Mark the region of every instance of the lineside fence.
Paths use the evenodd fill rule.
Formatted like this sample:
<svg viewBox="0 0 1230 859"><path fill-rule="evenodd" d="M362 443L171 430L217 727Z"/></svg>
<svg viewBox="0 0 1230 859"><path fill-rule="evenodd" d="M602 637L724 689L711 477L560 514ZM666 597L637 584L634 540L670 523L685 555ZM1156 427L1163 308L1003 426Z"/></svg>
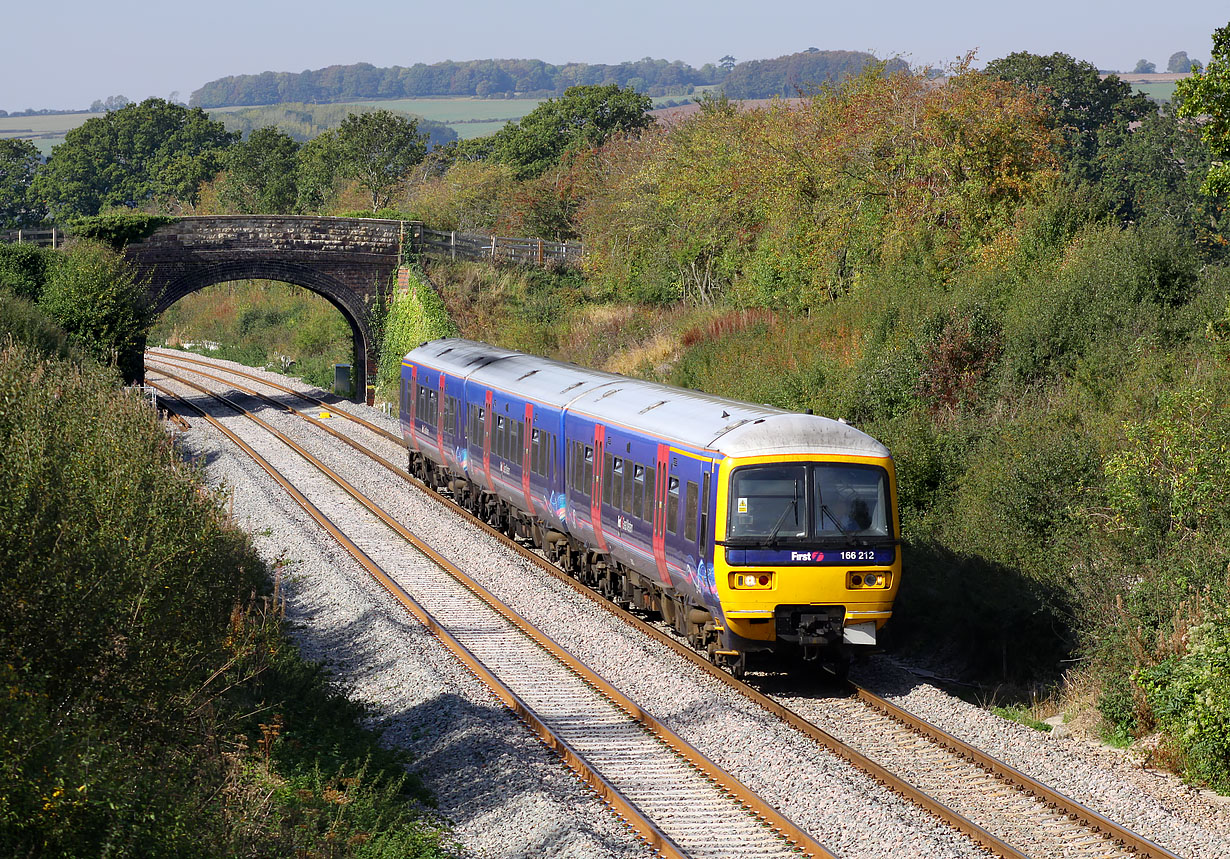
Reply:
<svg viewBox="0 0 1230 859"><path fill-rule="evenodd" d="M63 230L55 227L49 229L22 229L0 232L0 242L15 243L26 243L55 248L62 244L66 236Z"/></svg>
<svg viewBox="0 0 1230 859"><path fill-rule="evenodd" d="M579 267L584 253L583 243L555 242L538 239L431 230L417 222L406 224L412 248L418 252L428 256L477 261L486 260L552 267Z"/></svg>

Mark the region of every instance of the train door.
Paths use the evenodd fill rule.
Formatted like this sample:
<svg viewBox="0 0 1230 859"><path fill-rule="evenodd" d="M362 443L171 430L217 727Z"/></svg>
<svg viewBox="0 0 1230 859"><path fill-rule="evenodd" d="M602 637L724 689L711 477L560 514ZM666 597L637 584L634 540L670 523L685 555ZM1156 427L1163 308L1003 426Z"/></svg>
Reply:
<svg viewBox="0 0 1230 859"><path fill-rule="evenodd" d="M448 463L445 449L444 440L445 416L450 414L450 410L446 408L448 402L446 392L446 374L441 372L439 376L437 408L436 413L436 439L440 457L441 466L447 469Z"/></svg>
<svg viewBox="0 0 1230 859"><path fill-rule="evenodd" d="M417 404L418 382L418 366L412 364L410 368L410 376L409 389L407 394L408 406L408 421L406 437L410 445L411 451L417 451L419 447L415 427Z"/></svg>
<svg viewBox="0 0 1230 859"><path fill-rule="evenodd" d="M593 524L596 545L601 553L607 554L608 550L601 521L603 467L605 442L605 426L595 422L594 433L593 474L591 490L591 520Z"/></svg>
<svg viewBox="0 0 1230 859"><path fill-rule="evenodd" d="M483 470L487 483L488 489L492 492L496 492L491 472L490 464L494 422L493 391L488 388L485 393L485 401L482 454L483 460Z"/></svg>
<svg viewBox="0 0 1230 859"><path fill-rule="evenodd" d="M666 499L669 471L669 446L660 443L657 447L656 462L656 478L654 484L654 497L652 501L652 549L659 576L664 584L670 588L671 582L665 552L666 516Z"/></svg>
<svg viewBox="0 0 1230 859"><path fill-rule="evenodd" d="M532 444L534 435L533 404L528 402L525 407L524 420L524 429L521 434L522 446L522 486L527 512L530 517L536 516L532 498L531 487Z"/></svg>

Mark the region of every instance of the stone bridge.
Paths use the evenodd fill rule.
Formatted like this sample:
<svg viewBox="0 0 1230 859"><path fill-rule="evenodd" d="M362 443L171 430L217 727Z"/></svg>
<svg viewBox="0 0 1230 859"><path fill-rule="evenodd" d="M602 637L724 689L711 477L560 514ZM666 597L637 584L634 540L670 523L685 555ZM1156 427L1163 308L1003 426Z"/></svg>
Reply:
<svg viewBox="0 0 1230 859"><path fill-rule="evenodd" d="M389 292L401 257L402 244L411 240L414 225L402 221L301 216L218 216L214 217L184 217L158 229L148 239L130 244L124 253L148 279L156 310L160 314L184 296L214 284L245 279L264 279L294 284L323 296L340 311L352 327L354 347L354 390L357 401L367 399L367 384L375 379L377 354L370 312Z"/></svg>

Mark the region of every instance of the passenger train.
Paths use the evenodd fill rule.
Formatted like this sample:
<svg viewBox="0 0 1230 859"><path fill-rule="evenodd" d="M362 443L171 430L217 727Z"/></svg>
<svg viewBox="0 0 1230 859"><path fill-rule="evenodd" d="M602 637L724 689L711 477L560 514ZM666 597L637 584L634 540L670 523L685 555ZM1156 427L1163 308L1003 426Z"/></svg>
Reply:
<svg viewBox="0 0 1230 859"><path fill-rule="evenodd" d="M886 446L841 421L741 402L625 377L461 339L441 339L422 344L402 360L400 419L413 473L510 535L531 543L579 579L622 605L660 613L665 623L736 675L743 675L748 653L797 654L841 674L852 647L873 645L892 610L902 568L895 468Z"/></svg>

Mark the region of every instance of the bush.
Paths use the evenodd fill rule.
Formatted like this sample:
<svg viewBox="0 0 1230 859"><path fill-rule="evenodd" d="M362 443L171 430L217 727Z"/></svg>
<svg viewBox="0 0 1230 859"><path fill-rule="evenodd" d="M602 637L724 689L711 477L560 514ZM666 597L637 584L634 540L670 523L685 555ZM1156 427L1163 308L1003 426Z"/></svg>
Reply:
<svg viewBox="0 0 1230 859"><path fill-rule="evenodd" d="M7 289L19 296L32 300L38 300L49 273L58 256L55 251L29 244L0 244L0 289Z"/></svg>
<svg viewBox="0 0 1230 859"><path fill-rule="evenodd" d="M116 251L121 251L130 243L141 241L153 234L160 227L175 221L173 217L120 210L99 215L82 217L71 220L67 226L69 233L77 238L98 241L106 244Z"/></svg>
<svg viewBox="0 0 1230 859"><path fill-rule="evenodd" d="M69 333L70 341L88 355L105 365L116 365L126 379L141 378L145 334L153 319L152 306L145 286L137 281L134 271L119 253L98 242L84 241L74 245L52 269L39 301L40 307Z"/></svg>
<svg viewBox="0 0 1230 859"><path fill-rule="evenodd" d="M1150 668L1140 669L1135 678L1144 691L1152 716L1178 754L1180 764L1187 778L1225 793L1230 793L1230 614L1223 611L1221 616L1192 628L1189 632L1186 652Z"/></svg>
<svg viewBox="0 0 1230 859"><path fill-rule="evenodd" d="M45 356L65 359L78 356L77 352L70 347L67 333L53 322L30 301L0 289L0 331L6 332L13 340Z"/></svg>
<svg viewBox="0 0 1230 859"><path fill-rule="evenodd" d="M42 359L26 348L8 344L0 355L0 614L0 855L113 856L439 856L439 834L419 820L420 786L404 776L405 757L380 749L376 737L357 728L363 711L330 689L321 670L303 664L282 634L275 603L258 595L266 588L265 568L249 542L179 456L145 400L116 390L109 374Z"/></svg>

